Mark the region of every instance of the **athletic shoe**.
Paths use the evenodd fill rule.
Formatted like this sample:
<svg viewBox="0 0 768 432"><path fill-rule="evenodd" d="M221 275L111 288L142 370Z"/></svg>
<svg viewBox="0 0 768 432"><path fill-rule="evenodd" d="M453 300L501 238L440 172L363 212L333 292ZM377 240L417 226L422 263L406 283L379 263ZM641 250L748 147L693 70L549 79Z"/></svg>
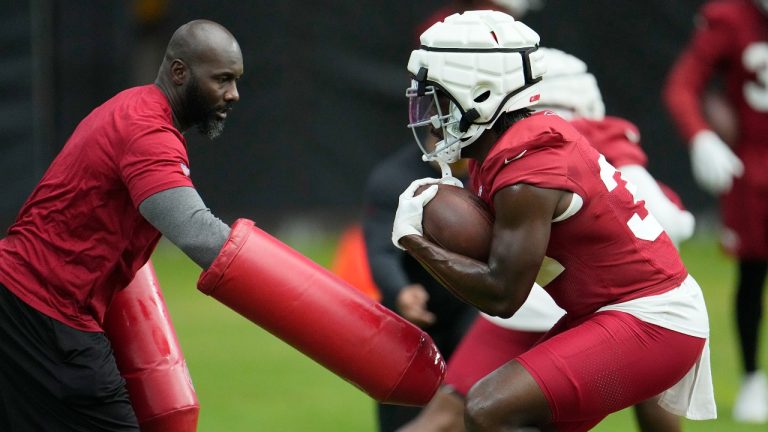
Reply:
<svg viewBox="0 0 768 432"><path fill-rule="evenodd" d="M764 423L768 422L768 380L764 372L760 371L755 371L744 376L740 389L734 404L733 413L734 420L738 422L749 423Z"/></svg>

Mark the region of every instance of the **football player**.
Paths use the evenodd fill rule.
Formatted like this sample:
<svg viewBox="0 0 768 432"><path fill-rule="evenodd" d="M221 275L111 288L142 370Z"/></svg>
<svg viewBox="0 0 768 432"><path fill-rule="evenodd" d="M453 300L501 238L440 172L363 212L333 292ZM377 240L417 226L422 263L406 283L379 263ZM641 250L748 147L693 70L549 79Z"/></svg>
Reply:
<svg viewBox="0 0 768 432"><path fill-rule="evenodd" d="M402 193L393 228L392 242L410 253L457 296L488 315L506 318L518 313L537 280L566 313L540 342L479 380L466 395L465 421L468 431L537 426L569 431L588 430L610 413L662 394L659 403L673 414L700 419L715 417L707 343L708 318L701 290L682 263L673 242L618 170L565 120L550 111L535 113L530 109L540 98L540 81L546 70L545 55L538 50L539 37L533 30L503 12L471 11L449 17L421 34L421 48L412 52L408 67L414 78L408 92L412 128L427 128L442 138L433 152L419 143L427 158L445 165L462 157L470 158L471 189L492 208L495 218L490 257L485 263L443 249L421 236L421 209L437 191L435 186L414 197L417 186L443 180L418 179ZM451 100L447 106L439 103L441 96Z"/></svg>
<svg viewBox="0 0 768 432"><path fill-rule="evenodd" d="M673 65L664 88L664 100L682 136L689 145L693 176L701 188L719 198L722 227L721 243L725 251L736 258L738 265L735 314L744 376L733 407L733 418L738 422L768 423L768 380L758 364L759 336L768 259L768 147L768 0L718 0L705 3L698 16L698 25L687 46ZM716 75L722 78L724 94L735 114L736 134L730 141L726 131L718 130L717 124L722 123L722 117L705 118L705 96L709 84Z"/></svg>
<svg viewBox="0 0 768 432"><path fill-rule="evenodd" d="M538 50L544 53L548 70L539 84L541 95L536 110L549 110L570 121L609 162L622 172L622 176L637 186L637 192L674 242L678 243L693 235L694 217L679 206L664 193L674 193L669 189L659 185L646 170L647 158L639 144L640 136L636 126L622 118L606 116L602 96L595 77L587 71L587 65L580 59L556 49L542 47ZM448 372L441 390L414 421L402 428L400 432L436 432L463 431L464 398L472 385L484 376L533 346L544 333L552 327L564 312L539 285L534 285L527 300L511 318L503 319L481 313L448 362ZM657 397L636 405L635 411L641 430L649 432L680 431L679 419L657 405Z"/></svg>

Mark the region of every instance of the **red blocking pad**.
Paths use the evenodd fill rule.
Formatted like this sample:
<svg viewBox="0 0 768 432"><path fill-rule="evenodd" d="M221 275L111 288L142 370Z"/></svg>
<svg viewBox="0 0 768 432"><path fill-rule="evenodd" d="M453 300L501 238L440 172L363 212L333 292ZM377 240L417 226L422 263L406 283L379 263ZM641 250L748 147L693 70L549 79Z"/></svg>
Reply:
<svg viewBox="0 0 768 432"><path fill-rule="evenodd" d="M428 334L351 286L334 274L255 226L251 220L239 219L233 224L230 236L216 260L200 277L198 284L199 289L287 343L382 403L423 406L433 397L445 374L444 360Z"/></svg>

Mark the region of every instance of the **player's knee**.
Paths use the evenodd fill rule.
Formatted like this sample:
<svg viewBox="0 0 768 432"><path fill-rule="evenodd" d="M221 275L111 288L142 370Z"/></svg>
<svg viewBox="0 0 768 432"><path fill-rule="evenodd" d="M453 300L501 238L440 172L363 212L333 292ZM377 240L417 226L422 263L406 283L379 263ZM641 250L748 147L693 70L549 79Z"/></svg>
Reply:
<svg viewBox="0 0 768 432"><path fill-rule="evenodd" d="M524 408L526 404L519 404L508 397L500 396L497 385L490 380L484 378L474 385L467 394L464 420L468 432L480 431L516 430L534 424L541 424L543 420Z"/></svg>
<svg viewBox="0 0 768 432"><path fill-rule="evenodd" d="M471 388L467 395L465 407L465 424L468 432L492 430L498 430L502 423L502 414L500 409L497 405L496 400L491 393L490 394L481 382Z"/></svg>
<svg viewBox="0 0 768 432"><path fill-rule="evenodd" d="M488 426L488 420L483 410L481 401L474 399L467 399L467 406L465 410L465 416L464 421L467 432L473 432L487 430Z"/></svg>

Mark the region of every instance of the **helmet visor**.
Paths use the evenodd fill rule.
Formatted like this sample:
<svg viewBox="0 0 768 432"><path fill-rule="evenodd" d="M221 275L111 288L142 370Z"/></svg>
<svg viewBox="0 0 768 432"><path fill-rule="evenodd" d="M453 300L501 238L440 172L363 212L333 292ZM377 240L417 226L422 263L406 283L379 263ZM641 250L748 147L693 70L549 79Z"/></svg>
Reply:
<svg viewBox="0 0 768 432"><path fill-rule="evenodd" d="M446 128L459 122L451 117L452 102L449 97L434 86L426 86L422 95L418 94L418 83L414 80L411 87L407 89L406 96L409 100L409 122L408 126L412 131L417 144L425 155L427 160L435 160L437 154L459 140L454 135L447 133Z"/></svg>

